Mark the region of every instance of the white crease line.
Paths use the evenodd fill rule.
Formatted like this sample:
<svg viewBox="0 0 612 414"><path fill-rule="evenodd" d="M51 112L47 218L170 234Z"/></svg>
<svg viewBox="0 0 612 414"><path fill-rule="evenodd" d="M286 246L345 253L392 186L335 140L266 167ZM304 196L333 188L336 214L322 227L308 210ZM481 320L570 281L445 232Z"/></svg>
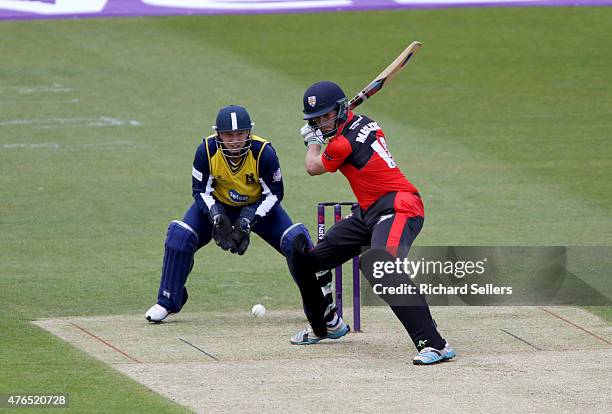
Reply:
<svg viewBox="0 0 612 414"><path fill-rule="evenodd" d="M72 89L63 85L59 84L55 84L51 85L41 85L26 87L14 87L15 90L20 94L48 93L64 93L72 91Z"/></svg>
<svg viewBox="0 0 612 414"><path fill-rule="evenodd" d="M57 143L22 143L0 144L0 149L44 149L48 148L55 149L64 149L69 150L82 148L103 149L121 146L122 147L135 149L136 148L149 148L152 146L130 141L109 141L107 142L91 143L72 145L61 145Z"/></svg>
<svg viewBox="0 0 612 414"><path fill-rule="evenodd" d="M1 148L7 149L20 148L30 148L34 149L39 148L48 148L59 149L61 145L54 143L46 143L30 144L20 143L16 143L14 144L3 144L2 143Z"/></svg>
<svg viewBox="0 0 612 414"><path fill-rule="evenodd" d="M33 97L29 97L27 103L39 105L42 104L46 105L69 104L79 104L80 102L79 98L65 99L57 100L46 97L40 96L39 100ZM7 106L12 105L14 106L23 105L24 101L16 99L9 100L0 100L0 106Z"/></svg>
<svg viewBox="0 0 612 414"><path fill-rule="evenodd" d="M101 116L96 118L58 118L36 119L18 119L14 120L0 121L0 126L32 126L42 128L52 128L61 126L68 127L97 127L120 126L126 125L137 126L141 125L140 121L132 120L125 121L110 117Z"/></svg>

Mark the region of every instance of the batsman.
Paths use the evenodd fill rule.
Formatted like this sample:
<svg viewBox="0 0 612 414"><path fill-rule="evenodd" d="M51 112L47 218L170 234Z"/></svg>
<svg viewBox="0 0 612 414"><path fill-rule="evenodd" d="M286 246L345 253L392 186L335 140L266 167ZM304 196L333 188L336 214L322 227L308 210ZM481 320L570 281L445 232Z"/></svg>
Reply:
<svg viewBox="0 0 612 414"><path fill-rule="evenodd" d="M362 264L371 262L373 258L393 261L397 258L405 258L424 221L424 207L418 190L404 175L395 162L387 146L384 134L378 123L364 115L356 115L349 108L347 97L337 84L325 80L314 84L307 89L303 97L303 113L307 124L300 130L306 146L305 166L308 173L312 176L340 171L347 179L358 202L351 215L343 219L329 229L322 240L313 249L307 237L300 235L292 240L293 250L290 263L301 290L308 293L303 298L305 308L310 309L309 326L296 334L290 341L295 344L310 344L318 342L327 335L324 313L327 304L317 288L317 272L333 268L360 254L365 246L372 247L361 256ZM453 358L456 354L438 331L425 299L418 294L409 305L398 304L383 296L404 327L419 352L412 361L416 365L428 365Z"/></svg>
<svg viewBox="0 0 612 414"><path fill-rule="evenodd" d="M265 139L252 134L253 123L247 110L242 106L230 105L219 110L214 127L215 133L205 138L196 151L192 171L192 192L194 201L181 220L174 220L169 225L165 242L161 279L156 302L145 314L146 319L153 323L161 323L168 315L180 312L189 297L185 285L193 266L195 252L213 240L222 249L242 256L250 244L251 231L255 233L281 254L287 257L293 253L289 241L300 235L306 238L308 244L312 245L305 226L300 223L294 223L281 205L284 192L282 175L278 157L272 145ZM318 289L324 298L325 306L324 318L335 323L329 325L329 338L342 337L350 329L341 319L336 318L331 293L331 271L320 273Z"/></svg>

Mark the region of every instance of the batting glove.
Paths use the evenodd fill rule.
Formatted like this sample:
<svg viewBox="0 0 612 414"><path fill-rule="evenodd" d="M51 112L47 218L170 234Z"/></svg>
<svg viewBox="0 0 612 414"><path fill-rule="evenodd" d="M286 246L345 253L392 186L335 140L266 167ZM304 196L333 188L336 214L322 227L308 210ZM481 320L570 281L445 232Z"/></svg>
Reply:
<svg viewBox="0 0 612 414"><path fill-rule="evenodd" d="M319 129L315 129L307 123L301 128L300 133L303 137L305 146L313 145L314 144L322 146L325 144L325 139L322 133Z"/></svg>

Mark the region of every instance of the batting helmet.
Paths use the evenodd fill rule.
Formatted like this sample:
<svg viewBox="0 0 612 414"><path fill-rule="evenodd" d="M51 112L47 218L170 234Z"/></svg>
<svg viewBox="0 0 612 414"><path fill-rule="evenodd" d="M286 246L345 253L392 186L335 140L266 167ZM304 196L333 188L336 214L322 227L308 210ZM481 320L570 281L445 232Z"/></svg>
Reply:
<svg viewBox="0 0 612 414"><path fill-rule="evenodd" d="M305 92L303 97L304 117L303 119L308 120L325 114L335 109L343 102L347 100L346 96L342 89L336 83L328 81L321 81L310 86Z"/></svg>
<svg viewBox="0 0 612 414"><path fill-rule="evenodd" d="M336 83L329 81L320 81L310 86L305 92L303 98L303 107L304 119L309 121L314 128L317 125L312 125L312 119L326 114L333 110L337 110L338 114L335 120L335 129L330 133L325 136L334 135L339 125L346 121L348 117L348 100L343 90Z"/></svg>

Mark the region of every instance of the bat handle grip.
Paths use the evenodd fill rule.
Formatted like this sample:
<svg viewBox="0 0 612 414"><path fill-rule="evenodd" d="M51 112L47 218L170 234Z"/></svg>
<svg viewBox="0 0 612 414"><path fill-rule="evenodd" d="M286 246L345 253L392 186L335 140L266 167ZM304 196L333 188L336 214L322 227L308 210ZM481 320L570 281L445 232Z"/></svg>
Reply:
<svg viewBox="0 0 612 414"><path fill-rule="evenodd" d="M368 97L364 90L362 91L352 99L351 100L348 105L349 110L351 110L363 103Z"/></svg>

